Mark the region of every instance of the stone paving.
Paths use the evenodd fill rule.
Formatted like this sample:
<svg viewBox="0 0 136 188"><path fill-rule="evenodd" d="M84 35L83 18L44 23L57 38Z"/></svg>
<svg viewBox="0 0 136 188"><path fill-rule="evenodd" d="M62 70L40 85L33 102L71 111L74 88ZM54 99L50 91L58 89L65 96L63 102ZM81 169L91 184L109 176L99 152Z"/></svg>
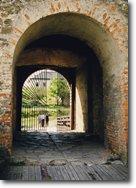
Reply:
<svg viewBox="0 0 136 188"><path fill-rule="evenodd" d="M117 155L112 158L109 151L105 149L103 145L96 139L85 133L67 132L61 132L57 133L53 132L21 132L16 139L14 145L12 154L11 159L4 169L2 174L0 175L0 179L8 180L25 181L89 181L118 181L124 181L128 180L128 170L119 159Z"/></svg>
<svg viewBox="0 0 136 188"><path fill-rule="evenodd" d="M34 163L35 164L40 164L45 163L43 164L62 163L72 162L75 163L81 163L98 164L105 163L109 155L109 151L105 149L103 145L98 142L91 140L91 139L88 134L82 133L76 133L72 132L62 133L54 133L40 132L42 133L36 132L30 132L28 133L22 133L17 139L14 146L12 158L18 161L23 161L28 164Z"/></svg>

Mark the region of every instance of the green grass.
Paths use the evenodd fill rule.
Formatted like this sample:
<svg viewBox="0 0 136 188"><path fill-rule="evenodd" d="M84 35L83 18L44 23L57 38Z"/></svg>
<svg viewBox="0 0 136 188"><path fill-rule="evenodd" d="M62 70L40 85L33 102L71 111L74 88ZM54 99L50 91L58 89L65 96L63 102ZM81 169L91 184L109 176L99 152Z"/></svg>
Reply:
<svg viewBox="0 0 136 188"><path fill-rule="evenodd" d="M45 107L46 108L40 107L26 108L22 108L22 117L34 116L38 116L40 114L46 113L46 110L50 115L51 116L56 116L56 118L59 114L61 116L65 115L69 115L70 111L70 108L69 107L59 106L48 106L47 108Z"/></svg>

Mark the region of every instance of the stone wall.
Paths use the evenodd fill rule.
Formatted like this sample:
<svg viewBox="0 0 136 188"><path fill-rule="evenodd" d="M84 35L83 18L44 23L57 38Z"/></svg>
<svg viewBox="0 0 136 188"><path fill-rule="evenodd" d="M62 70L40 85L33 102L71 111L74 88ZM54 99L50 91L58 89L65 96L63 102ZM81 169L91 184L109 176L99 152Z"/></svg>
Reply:
<svg viewBox="0 0 136 188"><path fill-rule="evenodd" d="M87 131L88 127L87 124L88 126L88 106L87 89L87 71L85 67L86 66L82 66L78 71L77 69L76 78L76 105L75 110L76 108L76 114L75 119L76 117L75 124L76 129L78 132L82 132Z"/></svg>
<svg viewBox="0 0 136 188"><path fill-rule="evenodd" d="M127 73L128 69L124 68L120 73L118 77L114 78L117 76L114 74L104 83L104 102L106 106L104 113L104 121L106 126L107 124L105 131L106 137L105 142L109 148L113 150L115 153L118 152L124 160L125 159L127 158L126 153L127 155L128 139L128 82ZM111 82L112 84L113 87L111 87ZM115 84L115 80L117 78L116 82ZM118 118L115 117L118 115Z"/></svg>
<svg viewBox="0 0 136 188"><path fill-rule="evenodd" d="M93 49L101 64L103 71L103 91L104 101L103 99L104 110L105 141L108 147L125 158L127 153L128 133L128 109L127 105L128 93L127 91L128 87L128 73L127 75L128 67L128 21L127 17L128 11L128 5L126 0L74 0L46 0L48 1L40 0L1 0L0 3L0 78L1 76L0 85L0 124L1 128L0 137L0 142L10 149L12 138L11 134L13 125L12 122L12 106L13 108L12 99L15 97L12 92L12 87L15 80L12 81L17 60L25 47L26 46L33 41L44 36L59 33L75 37L87 43L89 47Z"/></svg>

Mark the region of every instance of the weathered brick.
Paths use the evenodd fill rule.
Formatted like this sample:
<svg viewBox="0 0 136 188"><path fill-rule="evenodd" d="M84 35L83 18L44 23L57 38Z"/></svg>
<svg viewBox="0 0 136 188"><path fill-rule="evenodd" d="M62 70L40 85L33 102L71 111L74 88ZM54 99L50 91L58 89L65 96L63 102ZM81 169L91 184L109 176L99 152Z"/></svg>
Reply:
<svg viewBox="0 0 136 188"><path fill-rule="evenodd" d="M101 112L103 116L105 130L105 142L112 150L120 154L124 159L127 155L128 135L128 69L127 61L128 51L128 25L128 21L127 17L128 13L128 3L124 0L109 0L105 1L93 0L84 1L78 0L67 0L69 1L61 0L56 1L52 0L43 1L45 0L4 0L0 2L0 74L1 78L0 83L0 123L4 126L8 128L3 131L1 127L0 138L0 143L6 147L11 148L12 142L11 128L12 122L11 110L13 109L12 98L16 98L13 92L15 79L14 74L14 69L18 62L20 55L27 44L45 35L49 35L53 33L60 33L75 37L87 43L90 48L92 48L99 60L103 71L103 98L101 100L102 93L101 96L93 94L94 100L93 107L93 114L96 133L100 132L99 127ZM34 64L41 58L41 65L47 56L41 52L35 52L28 55L30 61L32 54L35 58L37 53L38 54ZM99 105L103 99L103 111L102 113L100 110ZM71 58L73 61L68 61L74 64L74 58ZM61 59L62 65L65 59ZM99 91L99 87L94 90ZM23 64L23 56L22 58L22 66Z"/></svg>

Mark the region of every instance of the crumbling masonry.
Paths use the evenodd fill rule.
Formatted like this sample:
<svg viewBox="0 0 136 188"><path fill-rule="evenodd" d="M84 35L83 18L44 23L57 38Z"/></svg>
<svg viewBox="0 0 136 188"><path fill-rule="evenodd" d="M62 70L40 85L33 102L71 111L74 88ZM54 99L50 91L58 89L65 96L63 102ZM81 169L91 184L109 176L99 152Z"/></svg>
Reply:
<svg viewBox="0 0 136 188"><path fill-rule="evenodd" d="M20 101L18 97L19 90L18 69L25 68L29 73L29 67L37 67L35 70L43 66L49 66L58 70L69 68L75 70L75 102L73 119L74 127L77 131L89 131L93 134L98 134L109 149L121 156L123 160L127 160L128 134L128 37L128 5L126 0L38 0L1 0L0 3L0 147L12 152L12 146L13 136L18 126L19 109L18 105ZM42 44L35 41L45 40L49 37L55 36L55 41L60 38L65 40L65 44L69 41L75 40L68 49L57 49L52 46L50 48L42 45L32 46L35 44ZM91 55L87 55L89 51L82 54L74 51L72 45L77 43L79 48L79 41L88 47Z"/></svg>

